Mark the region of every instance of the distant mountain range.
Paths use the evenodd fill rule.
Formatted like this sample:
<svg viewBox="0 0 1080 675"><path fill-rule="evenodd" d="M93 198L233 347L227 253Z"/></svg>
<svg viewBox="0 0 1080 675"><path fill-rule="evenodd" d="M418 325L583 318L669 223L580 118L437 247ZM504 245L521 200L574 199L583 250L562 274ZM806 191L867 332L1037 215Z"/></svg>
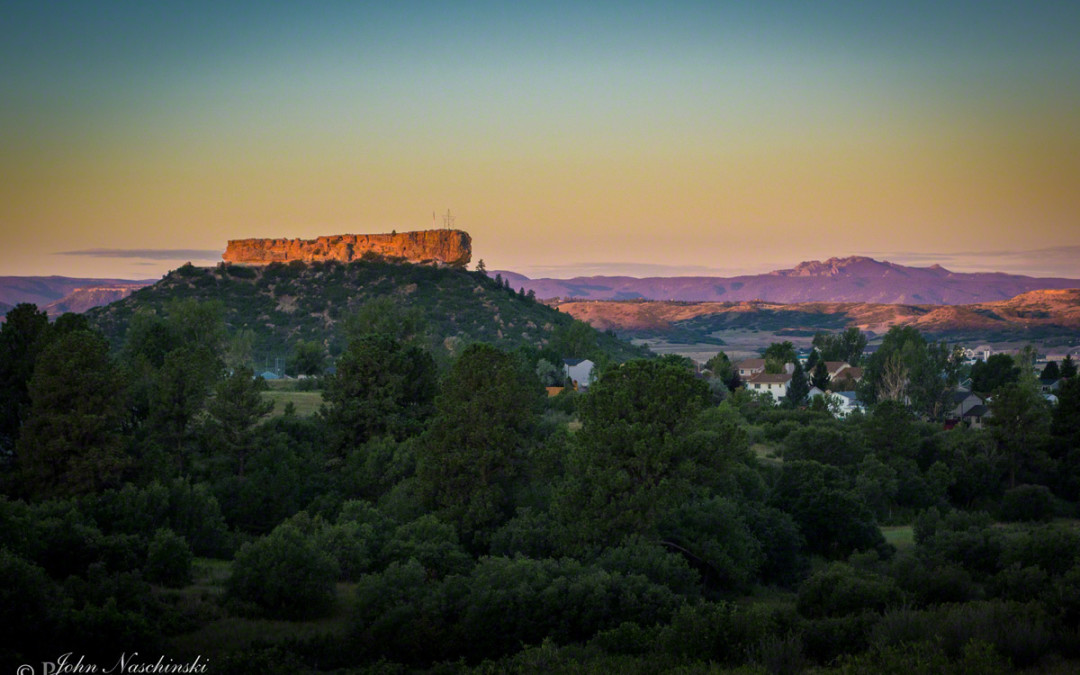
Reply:
<svg viewBox="0 0 1080 675"><path fill-rule="evenodd" d="M53 317L68 312L82 313L93 307L109 303L123 298L140 288L153 284L155 280L138 280L83 278L74 278L59 276L37 277L8 277L0 277L0 312L6 313L15 305L21 303L33 303Z"/></svg>
<svg viewBox="0 0 1080 675"><path fill-rule="evenodd" d="M801 263L793 268L764 274L729 277L651 277L647 278L595 276L566 279L542 278L534 279L509 271L489 272L491 276L501 274L515 289L523 287L542 299L619 300L655 300L701 302L736 302L756 300L779 303L818 302L854 302L888 304L951 305L1001 301L1032 290L1080 288L1080 279L1040 278L1003 273L955 273L938 265L927 267L911 267L865 257L847 257Z"/></svg>
<svg viewBox="0 0 1080 675"><path fill-rule="evenodd" d="M809 336L820 330L834 331L854 326L865 332L881 334L894 325L913 326L925 334L956 337L965 336L985 340L992 338L1027 339L1076 335L1080 330L1080 289L1030 291L1005 301L963 305L891 304L842 302L779 303L763 302L705 302L697 303L650 301L569 301L554 305L561 311L589 323L599 330L613 330L625 337L668 337L683 342L704 342L722 337L724 331L739 330L780 331L787 334Z"/></svg>

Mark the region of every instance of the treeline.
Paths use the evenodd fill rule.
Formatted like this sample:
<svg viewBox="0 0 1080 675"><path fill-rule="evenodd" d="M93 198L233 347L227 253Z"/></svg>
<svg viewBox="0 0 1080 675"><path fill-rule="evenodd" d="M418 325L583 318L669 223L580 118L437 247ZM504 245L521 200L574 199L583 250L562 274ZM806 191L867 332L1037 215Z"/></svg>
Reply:
<svg viewBox="0 0 1080 675"><path fill-rule="evenodd" d="M0 641L4 666L49 660L68 650L111 664L122 651L169 654L179 639L227 618L316 622L344 615L342 630L244 643L214 658L218 672L407 672L412 670L500 672L652 672L742 668L747 672L843 671L996 672L1032 666L1064 668L1080 658L1080 536L1075 523L1080 470L1080 387L1066 383L1053 410L1018 381L1023 397L999 396L1002 422L982 432L923 421L919 397L879 401L869 414L836 420L826 411L776 407L745 391L714 386L677 357L604 364L588 392L545 397L540 378L567 353L529 347L510 352L473 343L443 366L432 357L423 332L411 321L351 321L334 375L323 378L325 406L317 416L269 416L260 381L247 367L230 367L220 307L181 301L162 313L139 314L116 350L75 316L50 324L30 305L13 309L0 332L4 462L0 522L1 621L10 629ZM226 567L220 586L192 590L193 572L217 559ZM888 543L880 525L912 524L911 542ZM897 359L906 368L924 357L901 345Z"/></svg>

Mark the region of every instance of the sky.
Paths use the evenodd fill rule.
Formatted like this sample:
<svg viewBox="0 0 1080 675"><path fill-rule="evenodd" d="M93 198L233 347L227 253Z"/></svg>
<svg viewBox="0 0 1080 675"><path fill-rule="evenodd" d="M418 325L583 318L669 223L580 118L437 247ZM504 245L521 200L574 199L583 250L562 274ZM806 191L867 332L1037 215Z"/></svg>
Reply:
<svg viewBox="0 0 1080 675"><path fill-rule="evenodd" d="M733 274L761 272L834 256L867 255L902 263L1080 278L1080 3L1062 0L737 2L360 2L15 2L0 8L0 274L154 278L186 261L213 265L230 239L384 232L431 228L433 212L450 211L473 239L473 261L534 276Z"/></svg>

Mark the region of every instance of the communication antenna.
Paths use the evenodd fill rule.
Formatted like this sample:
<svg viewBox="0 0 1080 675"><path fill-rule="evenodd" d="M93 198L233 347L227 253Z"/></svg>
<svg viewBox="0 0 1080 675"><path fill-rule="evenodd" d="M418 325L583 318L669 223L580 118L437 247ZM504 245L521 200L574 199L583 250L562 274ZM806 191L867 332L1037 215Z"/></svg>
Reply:
<svg viewBox="0 0 1080 675"><path fill-rule="evenodd" d="M446 213L443 217L443 221L444 229L453 229L453 225L455 220L449 209L448 208Z"/></svg>

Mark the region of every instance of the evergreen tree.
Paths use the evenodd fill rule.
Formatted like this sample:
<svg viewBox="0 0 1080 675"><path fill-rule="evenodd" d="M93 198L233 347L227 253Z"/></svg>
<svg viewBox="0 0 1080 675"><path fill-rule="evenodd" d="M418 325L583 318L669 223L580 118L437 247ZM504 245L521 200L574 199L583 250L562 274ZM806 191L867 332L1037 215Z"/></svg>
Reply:
<svg viewBox="0 0 1080 675"><path fill-rule="evenodd" d="M789 404L794 407L798 407L804 403L809 391L810 386L803 368L800 362L796 359L794 364L794 368L790 382L787 389L787 399Z"/></svg>
<svg viewBox="0 0 1080 675"><path fill-rule="evenodd" d="M18 462L28 491L34 496L49 497L82 494L118 485L122 474L130 462L123 450L120 430L126 403L123 383L118 369L109 358L107 342L97 333L77 331L60 337L42 352L29 385L30 407L17 448Z"/></svg>
<svg viewBox="0 0 1080 675"><path fill-rule="evenodd" d="M990 405L991 415L987 421L999 449L1006 456L1008 463L1010 488L1016 487L1017 473L1033 462L1040 452L1050 421L1046 403L1034 382L1023 381L1007 384L997 390Z"/></svg>
<svg viewBox="0 0 1080 675"><path fill-rule="evenodd" d="M464 541L474 546L483 546L489 533L511 514L510 489L518 474L519 466L533 429L542 399L540 383L524 362L489 345L473 344L466 348L445 377L436 400L436 413L427 436L419 446L417 462L417 475L424 498L444 518L458 527Z"/></svg>
<svg viewBox="0 0 1080 675"><path fill-rule="evenodd" d="M627 535L654 533L661 513L707 472L701 470L711 462L721 461L722 453L708 443L708 435L694 435L694 422L709 399L708 385L683 368L655 361L631 361L606 372L581 401L580 412L583 427L576 435L576 447L570 459L571 468L553 506L559 520L568 528L572 544L615 543Z"/></svg>
<svg viewBox="0 0 1080 675"><path fill-rule="evenodd" d="M47 343L49 326L46 314L37 310L35 305L23 303L18 305L7 313L5 321L0 327L0 461L7 462L13 449L26 408L30 401L28 389L38 355Z"/></svg>
<svg viewBox="0 0 1080 675"><path fill-rule="evenodd" d="M369 334L352 340L337 364L337 372L327 383L324 398L328 405L325 414L339 452L344 454L373 438L386 435L399 440L418 433L431 413L436 387L436 371L434 361L428 352L415 346L406 346L389 335Z"/></svg>
<svg viewBox="0 0 1080 675"><path fill-rule="evenodd" d="M818 360L812 369L811 385L825 391L829 385L830 379L827 366L824 360Z"/></svg>
<svg viewBox="0 0 1080 675"><path fill-rule="evenodd" d="M1070 354L1061 361L1059 373L1061 378L1075 378L1077 374L1077 367Z"/></svg>
<svg viewBox="0 0 1080 675"><path fill-rule="evenodd" d="M1050 361L1043 370L1040 376L1041 380L1049 382L1055 381L1061 377L1059 367L1057 361Z"/></svg>
<svg viewBox="0 0 1080 675"><path fill-rule="evenodd" d="M220 375L220 361L205 348L184 346L166 354L162 367L154 375L154 382L149 401L149 423L152 434L172 456L177 471L183 476L189 471L192 450L191 445L194 421L203 408L211 387Z"/></svg>
<svg viewBox="0 0 1080 675"><path fill-rule="evenodd" d="M243 476L247 459L255 450L252 431L255 425L273 410L273 402L263 398L262 393L267 387L262 377L255 377L251 368L240 368L228 377L220 381L215 388L215 394L207 403L206 410L209 417L207 424L210 444L227 457L236 475Z"/></svg>

